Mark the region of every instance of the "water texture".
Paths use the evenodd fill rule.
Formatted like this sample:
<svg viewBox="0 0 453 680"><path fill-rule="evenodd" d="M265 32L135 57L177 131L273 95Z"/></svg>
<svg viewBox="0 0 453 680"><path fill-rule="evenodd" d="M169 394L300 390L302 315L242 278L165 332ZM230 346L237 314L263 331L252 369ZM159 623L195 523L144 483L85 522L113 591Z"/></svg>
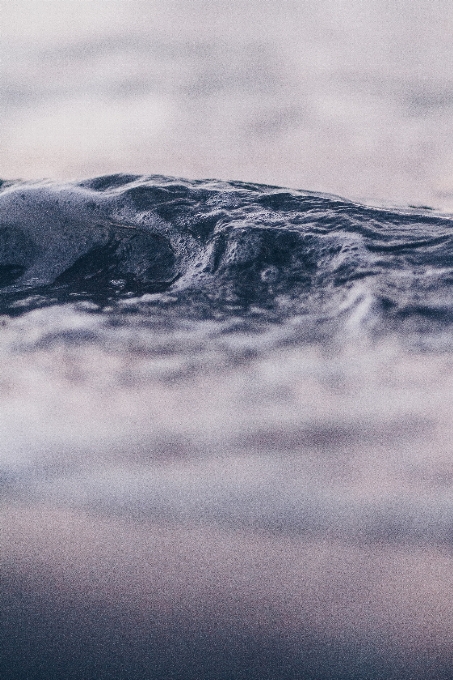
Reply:
<svg viewBox="0 0 453 680"><path fill-rule="evenodd" d="M452 607L453 467L451 459L452 327L452 217L419 206L396 210L366 206L329 195L247 183L116 174L70 183L3 181L0 192L0 469L3 603L1 629L5 678L282 678L451 678Z"/></svg>
<svg viewBox="0 0 453 680"><path fill-rule="evenodd" d="M118 326L148 322L155 310L170 323L190 319L195 323L211 320L210 328L227 326L236 315L244 330L267 331L276 323L295 341L319 334L331 339L340 332L380 335L391 331L430 344L449 339L452 316L451 296L452 274L452 218L421 207L395 210L372 208L327 195L237 182L191 181L155 176L110 175L76 183L28 182L3 182L0 193L0 277L2 313L12 316L60 302L85 301L85 308L97 312L99 328L115 316Z"/></svg>
<svg viewBox="0 0 453 680"><path fill-rule="evenodd" d="M0 676L2 680L451 680L453 676L453 481L451 231L453 204L453 3L448 0L84 0L0 0L0 287Z"/></svg>

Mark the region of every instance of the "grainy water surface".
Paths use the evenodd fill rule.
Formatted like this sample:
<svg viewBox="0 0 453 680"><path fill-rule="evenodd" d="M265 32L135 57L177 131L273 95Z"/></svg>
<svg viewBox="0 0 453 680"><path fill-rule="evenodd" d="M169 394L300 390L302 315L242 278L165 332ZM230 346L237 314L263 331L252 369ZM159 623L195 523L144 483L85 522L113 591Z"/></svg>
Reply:
<svg viewBox="0 0 453 680"><path fill-rule="evenodd" d="M453 408L453 253L451 109L451 6L441 2L283 2L278 5L252 2L2 2L2 182L0 188L0 530L1 549L0 666L2 679L286 680L447 679L453 678ZM234 177L235 181L179 178L188 177ZM318 191L290 190L279 185L306 186Z"/></svg>

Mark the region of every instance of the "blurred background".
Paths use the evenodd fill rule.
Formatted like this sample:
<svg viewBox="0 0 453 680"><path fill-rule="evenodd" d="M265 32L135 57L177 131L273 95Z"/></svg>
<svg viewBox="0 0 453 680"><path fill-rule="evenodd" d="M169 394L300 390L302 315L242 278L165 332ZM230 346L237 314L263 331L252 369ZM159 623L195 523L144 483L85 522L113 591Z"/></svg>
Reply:
<svg viewBox="0 0 453 680"><path fill-rule="evenodd" d="M119 171L203 178L237 179L328 192L375 203L427 205L453 211L453 3L444 0L127 0L0 0L1 51L0 176L10 178L77 178Z"/></svg>
<svg viewBox="0 0 453 680"><path fill-rule="evenodd" d="M353 330L381 311L361 278L340 313L354 312L343 348L297 345L298 321L294 322L295 345L283 348L281 331L246 336L233 310L224 327L207 321L170 326L160 322L158 311L176 300L168 295L124 299L124 307L99 309L88 301L40 306L11 318L0 316L0 566L0 636L2 680L63 678L211 680L215 678L451 680L453 664L453 456L453 353L403 350L390 338L372 347ZM244 180L326 192L380 204L429 206L453 212L453 1L439 0L0 0L0 177L72 179L117 172ZM440 291L437 309L451 348L451 294ZM436 271L419 266L420 298L436 290ZM444 239L419 242L443 252ZM439 273L452 280L445 257Z"/></svg>

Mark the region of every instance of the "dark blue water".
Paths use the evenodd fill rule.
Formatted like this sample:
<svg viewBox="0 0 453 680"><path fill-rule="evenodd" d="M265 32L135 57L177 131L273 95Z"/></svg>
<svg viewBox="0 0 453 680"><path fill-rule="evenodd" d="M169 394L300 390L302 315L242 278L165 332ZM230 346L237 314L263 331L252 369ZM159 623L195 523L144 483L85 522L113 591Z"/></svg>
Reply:
<svg viewBox="0 0 453 680"><path fill-rule="evenodd" d="M331 196L238 182L190 181L171 178L115 175L69 184L3 182L0 198L0 261L1 311L9 316L52 304L90 301L97 313L107 315L118 327L140 322L152 326L152 319L173 324L182 319L222 321L237 318L243 332L260 332L274 323L284 326L292 340L330 338L352 330L378 336L390 332L426 344L444 338L452 323L453 243L453 219L420 207L394 210L367 207Z"/></svg>

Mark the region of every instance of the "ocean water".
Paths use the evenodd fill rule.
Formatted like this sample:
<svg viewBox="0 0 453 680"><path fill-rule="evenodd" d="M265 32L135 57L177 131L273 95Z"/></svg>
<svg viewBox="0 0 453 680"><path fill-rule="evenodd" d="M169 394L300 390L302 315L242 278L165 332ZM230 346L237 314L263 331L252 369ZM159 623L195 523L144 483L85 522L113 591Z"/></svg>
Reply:
<svg viewBox="0 0 453 680"><path fill-rule="evenodd" d="M451 111L452 8L446 2L252 2L35 1L1 4L2 66L0 225L0 667L2 679L316 680L448 680L453 677L453 424L453 247Z"/></svg>
<svg viewBox="0 0 453 680"><path fill-rule="evenodd" d="M328 192L354 199L386 203L428 205L446 210L453 210L453 148L451 125L453 102L453 8L449 0L283 0L279 3L246 0L32 0L2 1L0 5L0 45L2 102L0 113L1 177L74 179L115 172L158 174L181 177L233 179Z"/></svg>
<svg viewBox="0 0 453 680"><path fill-rule="evenodd" d="M190 181L159 176L110 175L75 183L5 182L0 192L1 364L1 463L6 666L41 678L49 672L74 677L262 677L418 677L432 669L436 677L449 677L451 656L450 571L453 518L451 442L452 336L452 217L427 210L375 209L327 195L238 182ZM85 611L82 623L67 617L71 608ZM16 657L24 644L30 656ZM63 624L63 639L54 636Z"/></svg>

